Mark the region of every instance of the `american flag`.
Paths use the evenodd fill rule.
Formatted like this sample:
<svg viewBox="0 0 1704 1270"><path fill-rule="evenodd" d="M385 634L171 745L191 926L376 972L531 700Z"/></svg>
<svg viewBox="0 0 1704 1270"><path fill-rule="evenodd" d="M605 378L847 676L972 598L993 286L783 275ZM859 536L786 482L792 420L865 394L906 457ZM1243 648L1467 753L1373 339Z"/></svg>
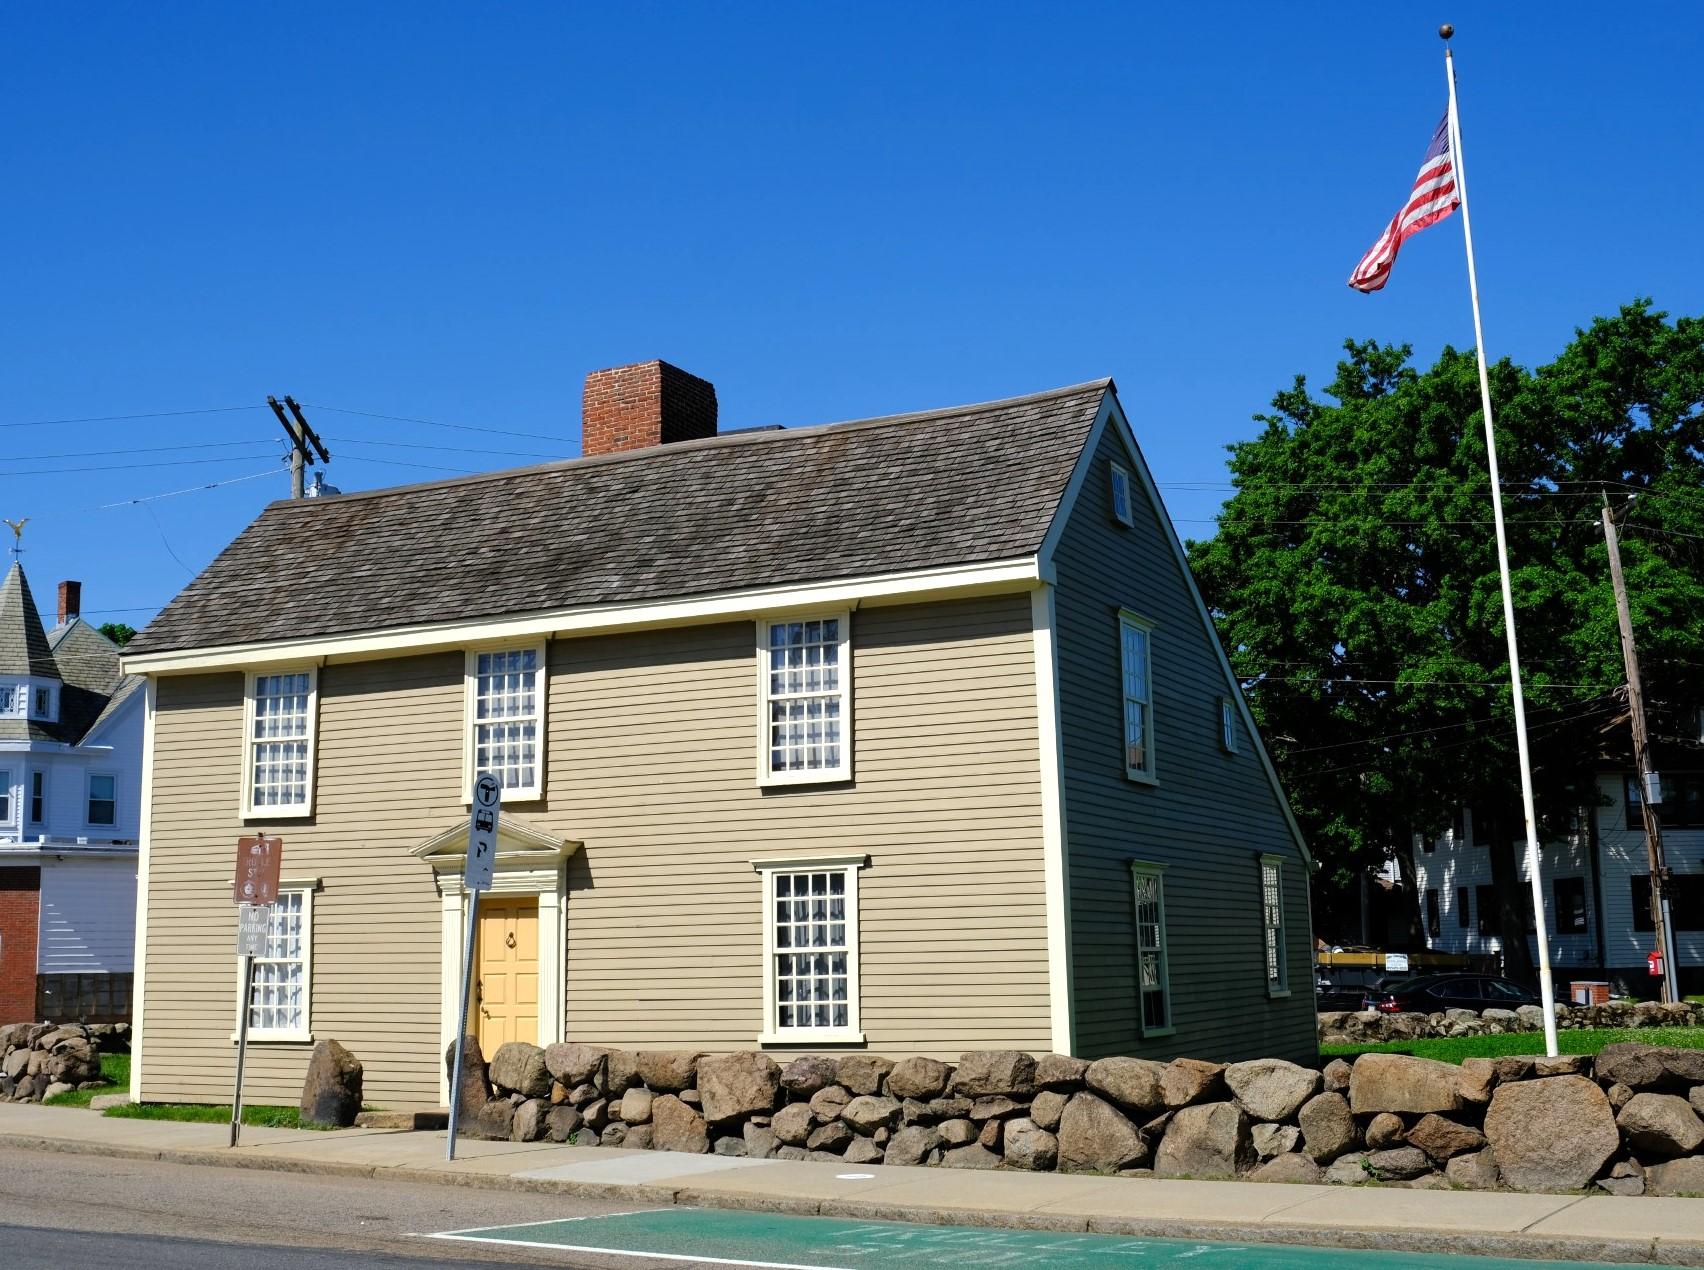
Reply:
<svg viewBox="0 0 1704 1270"><path fill-rule="evenodd" d="M1400 247L1409 237L1447 217L1461 203L1450 149L1448 115L1440 122L1428 147L1407 202L1359 262L1347 284L1366 294L1381 289L1387 281Z"/></svg>

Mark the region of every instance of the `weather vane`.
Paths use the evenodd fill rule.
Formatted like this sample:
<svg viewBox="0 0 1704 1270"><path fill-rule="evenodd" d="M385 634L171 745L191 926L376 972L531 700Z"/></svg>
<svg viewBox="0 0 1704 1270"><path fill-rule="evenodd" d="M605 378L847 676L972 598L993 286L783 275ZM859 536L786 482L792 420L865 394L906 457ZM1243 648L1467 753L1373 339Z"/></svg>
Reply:
<svg viewBox="0 0 1704 1270"><path fill-rule="evenodd" d="M30 518L26 517L15 521L1 518L5 524L11 528L15 537L14 546L10 549L15 559L22 554L21 540L24 527Z"/></svg>

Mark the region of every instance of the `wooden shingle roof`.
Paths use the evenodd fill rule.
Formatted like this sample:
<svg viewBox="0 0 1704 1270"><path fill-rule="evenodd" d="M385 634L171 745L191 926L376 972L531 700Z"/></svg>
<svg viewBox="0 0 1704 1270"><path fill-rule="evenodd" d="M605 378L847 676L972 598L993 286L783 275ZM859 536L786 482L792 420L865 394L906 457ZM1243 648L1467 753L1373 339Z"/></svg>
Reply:
<svg viewBox="0 0 1704 1270"><path fill-rule="evenodd" d="M1042 543L1111 381L1103 380L1006 401L797 430L751 432L419 485L271 504L125 648L129 654L266 642L660 599L1014 559L1034 553Z"/></svg>

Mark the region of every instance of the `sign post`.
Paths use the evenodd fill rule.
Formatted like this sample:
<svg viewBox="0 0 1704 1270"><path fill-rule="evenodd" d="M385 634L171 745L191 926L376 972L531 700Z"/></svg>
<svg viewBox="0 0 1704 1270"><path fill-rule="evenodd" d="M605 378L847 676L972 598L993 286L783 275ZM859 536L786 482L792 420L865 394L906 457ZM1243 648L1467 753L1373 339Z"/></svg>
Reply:
<svg viewBox="0 0 1704 1270"><path fill-rule="evenodd" d="M264 955L273 906L276 902L280 871L282 839L262 835L239 839L233 893L238 909L237 955L241 958L242 969L238 1016L238 1044L229 1140L229 1146L234 1148L239 1140L242 1105L242 1089L251 1004L254 956Z"/></svg>
<svg viewBox="0 0 1704 1270"><path fill-rule="evenodd" d="M474 784L467 853L464 869L464 890L468 898L468 919L463 960L457 1030L454 1040L454 1055L447 1137L447 1160L454 1161L461 1096L462 1073L473 966L476 926L480 893L492 885L501 794L500 783L490 773L482 773Z"/></svg>

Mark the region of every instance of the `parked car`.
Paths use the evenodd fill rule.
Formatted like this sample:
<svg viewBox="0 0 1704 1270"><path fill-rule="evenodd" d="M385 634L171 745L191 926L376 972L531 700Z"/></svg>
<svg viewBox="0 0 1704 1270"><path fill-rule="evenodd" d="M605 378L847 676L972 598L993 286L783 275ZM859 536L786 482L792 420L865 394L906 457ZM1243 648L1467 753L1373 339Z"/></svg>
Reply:
<svg viewBox="0 0 1704 1270"><path fill-rule="evenodd" d="M1515 1009L1523 1005L1540 1004L1541 998L1532 990L1509 980L1486 975L1435 975L1402 979L1368 990L1361 1007L1388 1013L1408 1012L1431 1013L1456 1008L1480 1011L1488 1008Z"/></svg>

